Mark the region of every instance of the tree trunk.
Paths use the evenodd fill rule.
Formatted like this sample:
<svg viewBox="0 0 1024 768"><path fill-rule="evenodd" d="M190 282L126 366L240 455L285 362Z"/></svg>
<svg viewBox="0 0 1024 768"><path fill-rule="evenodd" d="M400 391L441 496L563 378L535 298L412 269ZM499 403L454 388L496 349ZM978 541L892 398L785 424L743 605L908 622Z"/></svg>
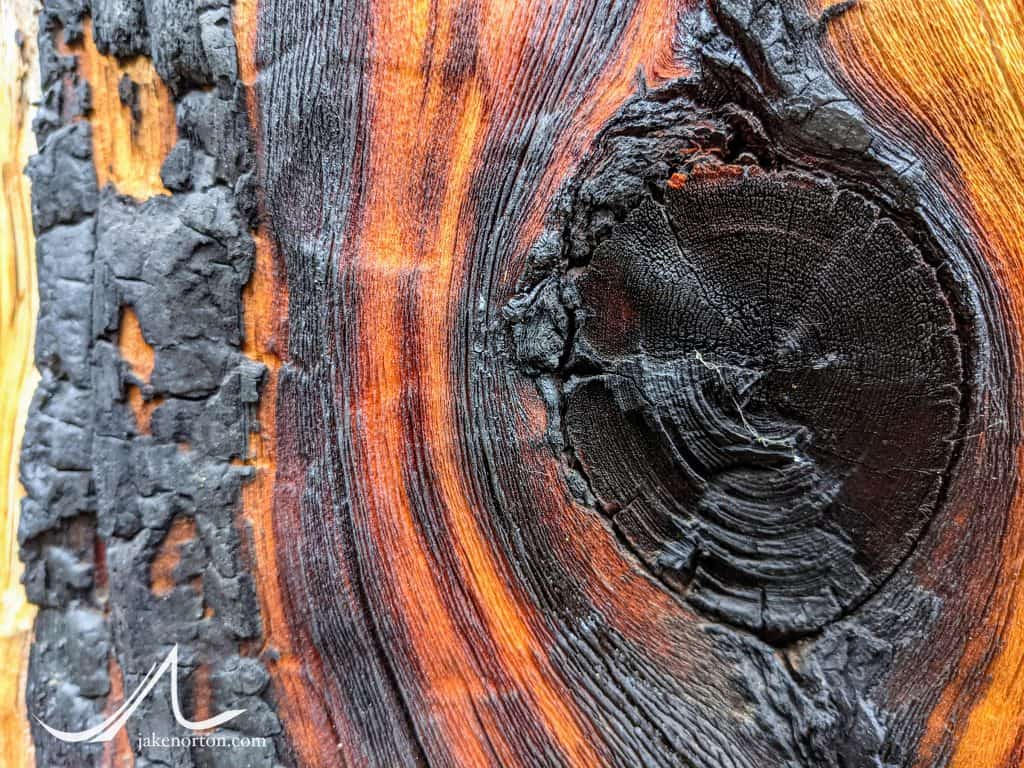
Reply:
<svg viewBox="0 0 1024 768"><path fill-rule="evenodd" d="M801 0L612 0L444 3L122 0L45 1L38 26L42 92L34 124L40 152L29 164L40 304L34 351L40 377L22 443L19 548L26 598L38 608L28 660L25 716L0 720L12 744L28 721L36 766L830 766L1016 767L1024 761L1023 512L1018 482L1024 253L1024 14L1011 0L869 3L806 7ZM223 723L196 733L180 724L224 714ZM68 738L95 725L109 740Z"/></svg>

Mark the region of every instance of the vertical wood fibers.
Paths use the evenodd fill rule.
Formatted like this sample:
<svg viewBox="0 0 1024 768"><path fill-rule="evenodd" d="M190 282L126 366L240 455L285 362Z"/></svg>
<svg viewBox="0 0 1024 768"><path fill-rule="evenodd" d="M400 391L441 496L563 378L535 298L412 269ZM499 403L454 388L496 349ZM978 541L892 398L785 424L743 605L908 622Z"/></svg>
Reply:
<svg viewBox="0 0 1024 768"><path fill-rule="evenodd" d="M279 386L276 536L294 611L292 635L312 634L303 647L308 673L325 682L306 694L320 697L344 750L369 764L387 764L397 756L455 765L529 762L546 753L559 762L591 765L605 750L547 650L556 641L512 572L471 476L459 423L466 398L464 311L492 288L470 281L508 282L518 264L486 260L507 273L480 275L480 251L497 251L506 259L537 233L546 202L600 125L635 87L638 70L656 84L683 72L672 51L675 10L664 3L563 5L452 4L393 8L384 2L367 8L262 7L256 56L267 210L289 277L289 349ZM558 512L567 504L539 445L534 458L549 473L535 497ZM362 694L379 713L366 717L357 705ZM605 544L607 560L618 576L628 577ZM318 131L331 135L337 146L317 146ZM319 11L328 24L306 24L307 15ZM347 679L365 663L360 681ZM330 42L316 40L323 26Z"/></svg>
<svg viewBox="0 0 1024 768"><path fill-rule="evenodd" d="M38 98L39 83L35 33L35 8L29 3L13 0L0 3L5 33L0 40L0 242L0 454L0 763L13 768L27 768L33 764L24 694L26 666L34 609L27 602L20 580L23 568L18 558L17 524L18 508L23 491L18 480L17 460L29 402L38 379L32 356L37 298L34 247L28 181L22 170L36 148L31 126L31 102Z"/></svg>

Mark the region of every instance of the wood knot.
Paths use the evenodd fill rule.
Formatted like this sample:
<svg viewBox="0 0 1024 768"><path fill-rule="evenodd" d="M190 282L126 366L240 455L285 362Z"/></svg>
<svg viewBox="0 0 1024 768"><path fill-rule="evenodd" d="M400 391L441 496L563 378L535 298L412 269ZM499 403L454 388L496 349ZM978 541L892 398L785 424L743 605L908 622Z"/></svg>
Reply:
<svg viewBox="0 0 1024 768"><path fill-rule="evenodd" d="M761 171L756 174L697 173L664 188L662 200L645 193L598 244L585 266L566 272L561 291L575 300L574 326L558 377L564 440L596 501L631 549L661 581L703 612L774 642L813 632L861 604L905 559L940 501L961 419L963 369L954 313L933 269L904 231L865 197L806 174Z"/></svg>

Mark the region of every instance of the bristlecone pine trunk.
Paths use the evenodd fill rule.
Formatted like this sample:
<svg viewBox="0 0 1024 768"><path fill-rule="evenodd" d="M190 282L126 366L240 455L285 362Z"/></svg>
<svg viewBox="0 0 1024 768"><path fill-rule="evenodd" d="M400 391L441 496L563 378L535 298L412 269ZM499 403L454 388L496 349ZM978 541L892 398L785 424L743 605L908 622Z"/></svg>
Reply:
<svg viewBox="0 0 1024 768"><path fill-rule="evenodd" d="M1016 0L867 0L828 7L796 0L43 0L38 39L37 155L29 162L39 295L37 332L4 345L33 344L39 376L21 446L18 542L26 600L38 607L31 642L8 663L0 690L24 690L21 712L0 722L10 766L206 766L844 768L1017 768L1024 763L1024 490L1019 483L1024 311L1024 11ZM184 727L223 714L210 729Z"/></svg>

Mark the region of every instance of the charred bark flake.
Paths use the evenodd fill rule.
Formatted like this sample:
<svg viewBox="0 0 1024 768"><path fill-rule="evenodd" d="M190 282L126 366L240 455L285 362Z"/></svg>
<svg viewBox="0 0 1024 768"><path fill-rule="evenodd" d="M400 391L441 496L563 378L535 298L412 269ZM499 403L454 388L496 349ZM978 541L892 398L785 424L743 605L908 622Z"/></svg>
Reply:
<svg viewBox="0 0 1024 768"><path fill-rule="evenodd" d="M20 473L26 492L18 531L28 599L39 606L26 685L37 766L93 766L110 762L104 744L61 742L42 729L35 717L61 730L80 731L112 713L117 682L128 697L175 643L181 655L184 706L191 715L204 697L212 710L245 709L218 737L262 737L253 746L231 748L143 745L138 737L175 734L166 677L125 724L138 765L276 766L287 753L269 695L269 674L250 650L260 639L259 609L235 519L242 485L252 471L235 463L245 458L264 367L242 354L242 290L253 268L252 152L226 4L183 5L97 2L92 9L97 46L119 56L148 53L175 93L179 141L163 168L164 182L174 192L141 202L98 187L89 115L89 86L78 71L76 57L59 53L55 37L63 33L66 43L81 41L88 4L45 3L39 32L44 99L35 121L40 153L30 163L40 291L36 360L42 376L29 414ZM139 342L152 350L153 366L146 382L134 373L118 348L130 314L141 329ZM140 120L137 85L124 76L117 92L136 123ZM140 425L129 401L129 392L137 391L148 421Z"/></svg>

